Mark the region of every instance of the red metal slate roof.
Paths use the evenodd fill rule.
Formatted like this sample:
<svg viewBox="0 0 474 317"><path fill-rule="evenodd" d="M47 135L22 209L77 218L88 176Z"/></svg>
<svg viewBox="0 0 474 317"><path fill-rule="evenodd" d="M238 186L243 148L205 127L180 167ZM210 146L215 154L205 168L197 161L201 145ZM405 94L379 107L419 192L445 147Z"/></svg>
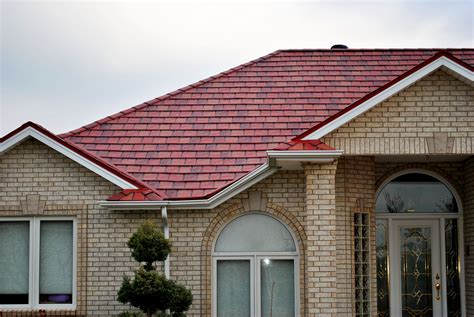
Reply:
<svg viewBox="0 0 474 317"><path fill-rule="evenodd" d="M42 134L44 136L58 143L79 155L83 158L101 167L122 179L138 187L143 191L149 191L153 193L156 201L161 199L159 192L152 188L148 188L148 185L132 176L101 158L79 146L54 134L40 125L33 122L27 122L14 130L0 138L0 144L15 136L27 128L31 128Z"/></svg>
<svg viewBox="0 0 474 317"><path fill-rule="evenodd" d="M350 50L281 50L212 77L62 135L66 139L77 144L164 193L166 199L193 199L207 197L254 170L266 161L266 151L278 147L325 120L434 55L440 49L418 49ZM474 66L474 49L448 49L456 58Z"/></svg>

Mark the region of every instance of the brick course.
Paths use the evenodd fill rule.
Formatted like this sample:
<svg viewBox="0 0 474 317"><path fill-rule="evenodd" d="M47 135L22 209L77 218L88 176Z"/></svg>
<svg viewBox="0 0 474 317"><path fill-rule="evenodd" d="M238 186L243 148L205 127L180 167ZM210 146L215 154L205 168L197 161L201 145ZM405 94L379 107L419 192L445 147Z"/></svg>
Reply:
<svg viewBox="0 0 474 317"><path fill-rule="evenodd" d="M344 150L345 154L358 154L362 155L387 154L474 154L474 114L472 110L474 106L474 90L467 84L442 71L437 71L400 92L321 139L324 142L338 149Z"/></svg>

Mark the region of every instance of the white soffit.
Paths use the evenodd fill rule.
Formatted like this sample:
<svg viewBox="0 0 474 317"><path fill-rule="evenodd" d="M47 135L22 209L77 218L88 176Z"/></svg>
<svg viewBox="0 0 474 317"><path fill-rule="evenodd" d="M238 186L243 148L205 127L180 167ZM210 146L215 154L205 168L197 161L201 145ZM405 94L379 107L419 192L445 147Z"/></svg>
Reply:
<svg viewBox="0 0 474 317"><path fill-rule="evenodd" d="M123 179L111 172L70 149L31 127L27 127L0 144L0 154L2 154L11 148L28 138L31 137L39 141L60 153L93 172L123 189L137 189L138 187Z"/></svg>
<svg viewBox="0 0 474 317"><path fill-rule="evenodd" d="M457 78L469 84L473 85L474 81L474 72L462 66L450 59L444 56L442 56L406 77L393 85L347 112L313 132L302 138L302 140L318 140L333 131L374 107L399 92L435 71L442 68Z"/></svg>

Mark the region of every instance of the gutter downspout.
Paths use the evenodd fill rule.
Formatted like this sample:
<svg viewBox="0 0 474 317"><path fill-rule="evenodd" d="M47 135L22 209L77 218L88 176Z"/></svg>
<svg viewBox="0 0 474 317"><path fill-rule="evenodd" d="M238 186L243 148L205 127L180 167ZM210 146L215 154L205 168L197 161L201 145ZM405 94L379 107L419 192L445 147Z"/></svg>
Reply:
<svg viewBox="0 0 474 317"><path fill-rule="evenodd" d="M169 239L169 227L168 222L167 207L165 206L163 206L161 210L161 212L163 223L164 235L165 239ZM164 266L165 276L168 280L170 277L170 256L168 255L164 262Z"/></svg>

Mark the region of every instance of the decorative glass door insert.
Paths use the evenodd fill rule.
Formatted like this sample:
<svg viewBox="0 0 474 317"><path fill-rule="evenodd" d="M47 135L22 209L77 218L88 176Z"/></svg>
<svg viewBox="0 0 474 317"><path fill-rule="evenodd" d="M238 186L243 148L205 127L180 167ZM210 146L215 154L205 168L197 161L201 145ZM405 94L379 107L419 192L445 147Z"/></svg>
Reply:
<svg viewBox="0 0 474 317"><path fill-rule="evenodd" d="M392 251L393 257L391 262L394 270L391 279L393 290L391 298L393 303L392 310L395 316L412 317L422 317L441 316L442 312L441 307L441 281L439 235L439 220L393 220L392 241Z"/></svg>

